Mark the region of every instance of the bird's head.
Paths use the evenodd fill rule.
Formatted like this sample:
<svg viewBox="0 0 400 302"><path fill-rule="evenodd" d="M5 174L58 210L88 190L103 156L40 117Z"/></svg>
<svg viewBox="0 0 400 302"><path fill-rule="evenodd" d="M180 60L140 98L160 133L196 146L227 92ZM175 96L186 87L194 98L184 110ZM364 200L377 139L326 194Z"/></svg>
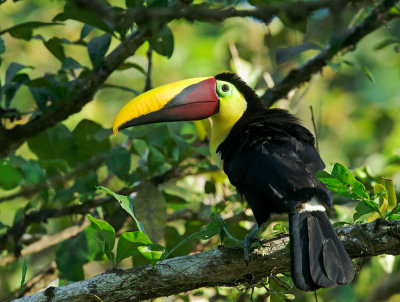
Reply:
<svg viewBox="0 0 400 302"><path fill-rule="evenodd" d="M253 107L260 102L253 90L249 87L238 77L234 74L230 73L223 73L213 77L205 77L193 78L168 84L148 91L136 97L125 105L118 113L115 118L113 124L113 130L115 135L120 130L133 126L153 123L173 121L188 121L204 119L212 116L217 122L231 124L230 120L234 123L240 118L247 109Z"/></svg>

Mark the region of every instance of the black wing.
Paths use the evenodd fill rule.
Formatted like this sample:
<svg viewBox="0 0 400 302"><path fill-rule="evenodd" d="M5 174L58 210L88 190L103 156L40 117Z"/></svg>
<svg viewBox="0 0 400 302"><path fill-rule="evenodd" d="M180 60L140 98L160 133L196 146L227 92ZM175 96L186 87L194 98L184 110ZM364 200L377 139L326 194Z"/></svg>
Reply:
<svg viewBox="0 0 400 302"><path fill-rule="evenodd" d="M233 129L224 142L220 145L218 149L224 162L224 169L230 181L246 199L252 209L258 225L268 220L270 213L294 212L302 203L310 200L315 196L328 207L332 206L332 194L320 181L315 178L315 174L318 170L322 170L325 166L314 146L314 139L311 133L297 122L295 118L284 110L268 110L263 114Z"/></svg>

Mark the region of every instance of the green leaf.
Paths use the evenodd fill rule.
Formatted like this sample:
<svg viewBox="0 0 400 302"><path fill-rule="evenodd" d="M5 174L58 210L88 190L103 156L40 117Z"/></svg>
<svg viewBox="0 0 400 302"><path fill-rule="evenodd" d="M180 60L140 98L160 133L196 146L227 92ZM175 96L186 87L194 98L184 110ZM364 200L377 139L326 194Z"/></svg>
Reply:
<svg viewBox="0 0 400 302"><path fill-rule="evenodd" d="M14 188L19 185L22 179L21 173L16 169L11 166L6 164L7 163L0 162L0 188L4 189L5 190L10 190Z"/></svg>
<svg viewBox="0 0 400 302"><path fill-rule="evenodd" d="M28 160L22 165L21 166L21 170L24 176L25 181L29 183L36 184L37 184L46 180L46 174L44 170L40 167L37 161L33 160Z"/></svg>
<svg viewBox="0 0 400 302"><path fill-rule="evenodd" d="M114 262L114 257L113 250L115 242L115 231L113 227L105 221L96 219L89 214L88 215L88 219L90 220L91 224L92 227L97 230L100 238L104 243L105 253L110 261Z"/></svg>
<svg viewBox="0 0 400 302"><path fill-rule="evenodd" d="M27 40L31 40L33 33L33 29L40 27L58 25L63 25L59 23L49 22L45 22L33 21L31 22L27 22L19 24L1 31L0 30L0 35L1 35L8 32L9 34L15 38Z"/></svg>
<svg viewBox="0 0 400 302"><path fill-rule="evenodd" d="M152 241L153 242L159 242L164 239L165 231L167 220L166 203L163 195L156 186L145 180L139 186L136 196L133 199L133 203L136 214L140 218L143 225L147 232L147 234Z"/></svg>
<svg viewBox="0 0 400 302"><path fill-rule="evenodd" d="M117 69L119 71L121 71L126 70L131 68L135 69L141 73L146 76L147 74L144 68L140 65L136 63L130 62L124 62L124 63L120 65Z"/></svg>
<svg viewBox="0 0 400 302"><path fill-rule="evenodd" d="M131 165L131 155L129 151L125 148L121 146L117 146L110 150L108 157L106 161L106 164L110 172L114 173L116 175L122 180L127 182L129 179L130 174L129 173Z"/></svg>
<svg viewBox="0 0 400 302"><path fill-rule="evenodd" d="M388 206L388 210L391 211L395 208L397 204L397 200L396 196L395 189L393 182L393 180L386 178L381 178L380 183L380 184L384 186L384 187L387 192Z"/></svg>
<svg viewBox="0 0 400 302"><path fill-rule="evenodd" d="M331 70L336 73L340 71L341 67L341 63L340 62L336 62L326 61L326 63Z"/></svg>
<svg viewBox="0 0 400 302"><path fill-rule="evenodd" d="M69 158L69 162L74 165L83 162L90 160L94 155L108 152L110 148L110 142L108 138L104 140L100 141L96 139L96 134L102 129L102 126L90 120L84 119L77 125L73 131L74 141L74 156Z"/></svg>
<svg viewBox="0 0 400 302"><path fill-rule="evenodd" d="M110 45L111 41L111 34L107 33L106 33L98 37L95 37L87 43L87 46L90 58L94 68L96 68L100 66L107 51Z"/></svg>
<svg viewBox="0 0 400 302"><path fill-rule="evenodd" d="M106 187L98 186L97 188L103 191L112 196L119 202L121 207L133 218L138 228L141 232L145 233L143 226L139 220L135 217L133 210L132 202L130 198L127 196L122 195L115 193L107 188Z"/></svg>
<svg viewBox="0 0 400 302"><path fill-rule="evenodd" d="M163 56L165 56L169 58L172 56L174 48L174 41L173 34L169 27L165 25L165 26L161 28L158 34L158 36L150 40L150 43L154 51Z"/></svg>
<svg viewBox="0 0 400 302"><path fill-rule="evenodd" d="M281 63L285 62L294 56L308 50L322 50L322 48L316 44L312 42L306 42L299 45L293 47L281 48L277 50L276 54L276 58L277 64L281 64Z"/></svg>
<svg viewBox="0 0 400 302"><path fill-rule="evenodd" d="M87 238L83 232L75 237L64 241L57 245L56 252L56 262L59 273L61 277L71 281L78 281L84 279L83 264L87 263L88 245Z"/></svg>
<svg viewBox="0 0 400 302"><path fill-rule="evenodd" d="M138 249L139 246L145 246L152 243L148 237L145 233L137 231L138 232L126 232L121 235L118 241L117 250L116 261L116 265L124 259L131 256L136 256L140 253Z"/></svg>
<svg viewBox="0 0 400 302"><path fill-rule="evenodd" d="M21 279L20 288L18 293L17 298L21 296L23 288L25 281L27 269L27 264L26 257L24 257L22 267L22 275Z"/></svg>
<svg viewBox="0 0 400 302"><path fill-rule="evenodd" d="M94 28L94 27L88 24L84 24L82 28L80 36L80 40L84 40L90 33Z"/></svg>
<svg viewBox="0 0 400 302"><path fill-rule="evenodd" d="M12 82L16 76L19 71L25 68L32 68L32 67L19 64L19 63L12 62L8 67L6 71L5 78L5 85L6 85Z"/></svg>
<svg viewBox="0 0 400 302"><path fill-rule="evenodd" d="M138 7L143 6L143 2L145 1L142 0L127 0L125 1L127 8Z"/></svg>
<svg viewBox="0 0 400 302"><path fill-rule="evenodd" d="M356 207L353 216L353 220L356 221L360 219L361 217L365 215L374 213L378 211L379 213L379 210L378 205L373 202L369 200L364 199L359 202Z"/></svg>
<svg viewBox="0 0 400 302"><path fill-rule="evenodd" d="M70 159L70 161L75 161L74 139L73 135L66 126L58 122L54 127L50 128L45 131L41 132L39 135L28 140L28 145L32 152L36 154L40 160L57 159Z"/></svg>
<svg viewBox="0 0 400 302"><path fill-rule="evenodd" d="M361 69L372 83L376 82L375 81L374 78L372 74L368 68L364 66L362 66Z"/></svg>
<svg viewBox="0 0 400 302"><path fill-rule="evenodd" d="M392 214L388 216L389 220L400 220L400 213L398 214Z"/></svg>
<svg viewBox="0 0 400 302"><path fill-rule="evenodd" d="M318 171L315 176L323 183L327 185L327 188L343 196L356 200L369 200L369 195L365 191L365 187L361 182L357 181L350 171L343 165L339 163L335 163L332 170L331 174L325 171Z"/></svg>
<svg viewBox="0 0 400 302"><path fill-rule="evenodd" d="M0 37L0 54L4 53L6 51L6 47L3 39Z"/></svg>
<svg viewBox="0 0 400 302"><path fill-rule="evenodd" d="M44 44L49 51L60 61L62 62L65 58L65 55L63 45L62 47L63 42L60 38L56 37L54 37L44 42Z"/></svg>
<svg viewBox="0 0 400 302"><path fill-rule="evenodd" d="M162 246L158 244L153 243L145 246L139 246L138 249L139 253L144 256L151 265L154 266L161 258L166 251L165 247Z"/></svg>
<svg viewBox="0 0 400 302"><path fill-rule="evenodd" d="M104 254L104 249L100 244L96 237L98 231L91 227L88 227L77 236L64 241L58 244L56 250L56 261L58 270L61 277L71 281L78 281L84 279L83 265L89 261L98 260L103 260Z"/></svg>
<svg viewBox="0 0 400 302"><path fill-rule="evenodd" d="M54 17L53 21L64 21L68 19L79 21L83 23L88 24L109 33L113 33L113 30L111 26L102 20L102 17L95 12L78 6L71 1L67 1L64 7L64 12L61 13Z"/></svg>
<svg viewBox="0 0 400 302"><path fill-rule="evenodd" d="M62 62L61 70L71 70L84 68L81 64L72 58L70 57L66 57Z"/></svg>
<svg viewBox="0 0 400 302"><path fill-rule="evenodd" d="M164 255L162 259L165 259L169 257L172 253L180 247L185 244L189 241L194 239L198 239L207 240L211 238L220 233L222 229L220 223L216 221L211 221L204 227L199 231L192 234L185 238L181 241L172 249L166 254Z"/></svg>
<svg viewBox="0 0 400 302"><path fill-rule="evenodd" d="M100 89L108 88L119 89L123 91L129 92L133 94L136 96L140 94L140 92L134 89L132 89L128 87L118 85L108 84L105 84L101 85Z"/></svg>

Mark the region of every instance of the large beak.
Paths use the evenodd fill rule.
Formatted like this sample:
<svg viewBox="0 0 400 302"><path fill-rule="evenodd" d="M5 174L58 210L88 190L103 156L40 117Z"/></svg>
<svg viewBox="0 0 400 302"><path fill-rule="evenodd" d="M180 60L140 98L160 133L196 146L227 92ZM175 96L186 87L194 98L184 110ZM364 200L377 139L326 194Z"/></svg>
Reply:
<svg viewBox="0 0 400 302"><path fill-rule="evenodd" d="M216 83L214 77L199 77L176 82L153 89L138 96L125 105L118 113L115 118L113 124L113 131L115 135L120 130L132 126L152 123L174 121L181 121L198 120L206 118L218 112L219 108L219 100L216 91Z"/></svg>

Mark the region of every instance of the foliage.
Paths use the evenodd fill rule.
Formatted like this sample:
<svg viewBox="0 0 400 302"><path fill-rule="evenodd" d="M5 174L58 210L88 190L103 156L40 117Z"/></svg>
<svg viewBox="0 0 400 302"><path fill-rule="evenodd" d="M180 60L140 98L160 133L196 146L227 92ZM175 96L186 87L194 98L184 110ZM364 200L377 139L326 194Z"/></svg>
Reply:
<svg viewBox="0 0 400 302"><path fill-rule="evenodd" d="M109 267L125 268L149 263L155 265L161 259L203 251L219 244L241 246L245 235L253 226L254 220L245 214L247 206L236 193L225 176L210 159L207 141L210 122L157 124L132 128L113 138L111 128L113 117L122 105L141 92L148 83L156 86L189 77L211 75L227 70L235 71L262 95L272 86L277 86L290 73L296 81L283 85L291 91L286 99L273 99L274 106L287 108L297 115L309 129L313 128L308 106L315 108L319 148L325 162L341 162L318 174L319 179L335 192L335 220L340 223L362 223L380 218L391 220L400 219L399 195L400 133L398 84L400 27L398 18L398 9L392 4L391 15L381 12L376 32L363 31L364 38L351 44L353 30L380 8L372 1L358 1L349 5L340 0L340 10L318 1L230 1L99 0L95 1L10 1L0 1L0 152L0 296L6 296L18 289L51 261L56 260L60 285L99 274ZM332 290L318 290L318 301L362 299L378 292L381 280L399 278L399 259L384 262L382 257L359 263L362 271L354 284ZM272 302L295 298L300 301L314 301L314 296L293 290L289 276L270 276L253 288L253 298L263 302L270 295ZM249 300L250 291L225 288L203 289L173 298L187 301L197 294L216 301L239 299ZM75 235L20 258L20 252L46 235L56 235L66 231ZM296 79L296 72L315 55L328 53L322 64L327 65L320 77L314 76L309 84L298 87L322 69L305 70L306 76ZM274 221L259 237L275 236L287 231L287 221ZM72 232L75 226L82 227L78 235Z"/></svg>

